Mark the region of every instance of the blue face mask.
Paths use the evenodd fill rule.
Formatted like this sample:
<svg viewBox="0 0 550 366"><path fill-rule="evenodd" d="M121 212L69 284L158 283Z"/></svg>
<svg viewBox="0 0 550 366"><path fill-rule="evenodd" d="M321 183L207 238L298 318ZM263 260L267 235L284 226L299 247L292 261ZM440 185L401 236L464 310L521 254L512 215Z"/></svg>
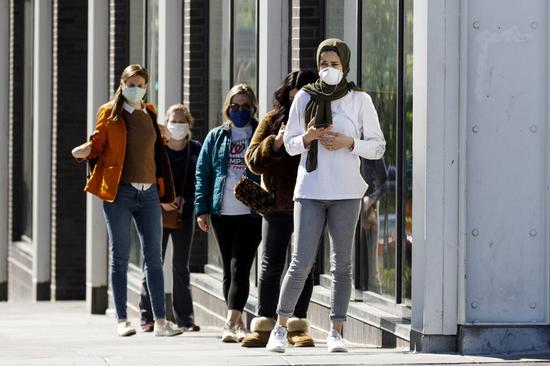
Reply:
<svg viewBox="0 0 550 366"><path fill-rule="evenodd" d="M231 120L235 126L240 128L246 126L249 122L251 118L251 111L245 110L231 110L229 114Z"/></svg>

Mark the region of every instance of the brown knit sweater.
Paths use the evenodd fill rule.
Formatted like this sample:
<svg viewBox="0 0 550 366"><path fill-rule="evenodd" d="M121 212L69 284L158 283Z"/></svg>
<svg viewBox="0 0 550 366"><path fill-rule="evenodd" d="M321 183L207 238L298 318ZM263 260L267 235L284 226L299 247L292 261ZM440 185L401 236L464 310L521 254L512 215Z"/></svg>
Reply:
<svg viewBox="0 0 550 366"><path fill-rule="evenodd" d="M300 155L294 156L290 156L286 151L283 145L277 152L273 151L272 146L278 131L273 129L273 122L274 112L270 111L264 116L256 129L246 153L246 161L249 168L252 172L262 176L262 185L275 196L275 211L280 212L291 212L293 208L293 195Z"/></svg>
<svg viewBox="0 0 550 366"><path fill-rule="evenodd" d="M156 178L155 149L156 134L151 116L143 110L134 110L131 114L124 110L124 119L126 123L127 137L125 160L123 168L121 180L128 183L156 183Z"/></svg>

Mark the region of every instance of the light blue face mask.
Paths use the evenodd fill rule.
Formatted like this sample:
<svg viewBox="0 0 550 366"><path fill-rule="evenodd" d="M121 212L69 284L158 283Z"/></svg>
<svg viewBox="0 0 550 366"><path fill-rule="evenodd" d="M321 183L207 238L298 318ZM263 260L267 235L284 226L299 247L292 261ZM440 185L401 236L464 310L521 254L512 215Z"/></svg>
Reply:
<svg viewBox="0 0 550 366"><path fill-rule="evenodd" d="M143 97L145 96L146 90L142 88L138 87L129 87L125 86L124 88L123 86L122 94L126 100L128 102L132 104L138 103L142 101Z"/></svg>

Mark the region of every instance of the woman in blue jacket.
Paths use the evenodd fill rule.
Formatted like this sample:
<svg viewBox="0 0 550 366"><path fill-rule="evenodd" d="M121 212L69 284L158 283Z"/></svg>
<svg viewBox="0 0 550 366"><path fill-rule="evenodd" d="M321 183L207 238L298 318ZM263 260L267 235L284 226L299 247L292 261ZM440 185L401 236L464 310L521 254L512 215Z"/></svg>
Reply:
<svg viewBox="0 0 550 366"><path fill-rule="evenodd" d="M254 117L258 109L255 95L249 86L242 83L231 88L226 97L223 110L223 116L228 119L221 125L211 130L206 137L198 159L196 171L195 211L200 229L207 232L211 223L221 254L223 265L223 295L228 308L227 320L222 337L222 342L238 342L246 337L246 327L241 316L249 294L249 274L261 236L261 218L234 197L234 188L244 173L257 182L261 179L246 169L245 154L258 123Z"/></svg>

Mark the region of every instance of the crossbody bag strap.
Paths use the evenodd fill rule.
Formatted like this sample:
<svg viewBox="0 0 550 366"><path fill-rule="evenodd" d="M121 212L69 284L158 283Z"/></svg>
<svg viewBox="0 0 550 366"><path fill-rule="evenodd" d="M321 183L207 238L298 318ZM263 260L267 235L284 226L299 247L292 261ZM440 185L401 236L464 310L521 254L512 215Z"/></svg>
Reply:
<svg viewBox="0 0 550 366"><path fill-rule="evenodd" d="M185 168L183 181L182 194L182 199L185 192L186 183L188 172L189 163L190 159L191 151L191 140L189 140L188 143L187 150L188 148L187 154ZM179 209L183 208L181 207L178 202L178 209Z"/></svg>

